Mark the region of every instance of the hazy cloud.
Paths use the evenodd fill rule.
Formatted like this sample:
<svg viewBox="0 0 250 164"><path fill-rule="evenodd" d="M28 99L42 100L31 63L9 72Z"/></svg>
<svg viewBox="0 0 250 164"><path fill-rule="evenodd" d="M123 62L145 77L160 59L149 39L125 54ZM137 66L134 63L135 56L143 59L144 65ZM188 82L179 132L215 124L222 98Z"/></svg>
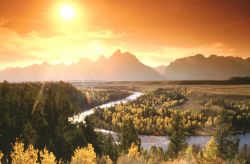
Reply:
<svg viewBox="0 0 250 164"><path fill-rule="evenodd" d="M6 28L0 28L0 50L0 69L1 69L7 66L15 66L16 64L19 66L28 65L37 62L47 61L51 63L58 63L62 62L67 63L77 62L81 58L88 58L95 60L101 55L110 56L117 49L121 49L124 51L129 51L134 54L145 64L155 66L162 64L166 65L167 64L175 59L199 53L206 55L214 54L221 55L234 55L235 49L230 47L223 43L212 43L212 44L195 47L185 48L181 47L161 46L153 45L146 47L144 46L140 47L131 43L122 41L126 37L126 33L115 33L110 30L105 30L92 32L86 31L81 31L74 33L62 33L51 36L45 36L35 30L31 32L23 35ZM104 42L108 39L109 43Z"/></svg>

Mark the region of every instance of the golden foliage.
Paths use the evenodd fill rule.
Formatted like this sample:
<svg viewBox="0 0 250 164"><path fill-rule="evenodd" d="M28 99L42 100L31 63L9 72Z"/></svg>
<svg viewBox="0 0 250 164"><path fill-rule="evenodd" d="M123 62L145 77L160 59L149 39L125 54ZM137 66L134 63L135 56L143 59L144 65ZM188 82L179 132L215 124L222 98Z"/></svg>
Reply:
<svg viewBox="0 0 250 164"><path fill-rule="evenodd" d="M25 155L27 159L27 163L30 164L36 164L38 157L38 150L34 149L33 145L29 145L27 150L25 151Z"/></svg>
<svg viewBox="0 0 250 164"><path fill-rule="evenodd" d="M204 152L203 150L203 155L204 157L207 162L211 162L217 160L218 158L218 152L219 154L217 144L213 136L208 142L205 147Z"/></svg>
<svg viewBox="0 0 250 164"><path fill-rule="evenodd" d="M109 156L104 156L103 158L105 162L105 164L113 164L113 162L110 158Z"/></svg>
<svg viewBox="0 0 250 164"><path fill-rule="evenodd" d="M138 150L138 146L136 146L133 142L132 144L128 151L128 156L131 157L138 158L140 154Z"/></svg>
<svg viewBox="0 0 250 164"><path fill-rule="evenodd" d="M95 164L96 162L96 155L94 151L94 149L91 144L87 144L89 145L85 148L77 148L74 152L74 154L71 160L71 164Z"/></svg>
<svg viewBox="0 0 250 164"><path fill-rule="evenodd" d="M10 155L11 157L12 163L15 164L36 164L37 162L37 158L38 150L34 149L35 148L31 145L30 144L26 150L24 148L24 143L21 143L23 142L17 140L15 144L13 146L13 150Z"/></svg>
<svg viewBox="0 0 250 164"><path fill-rule="evenodd" d="M41 163L42 164L56 164L56 159L53 153L48 151L45 147L44 149L41 153L40 151Z"/></svg>
<svg viewBox="0 0 250 164"><path fill-rule="evenodd" d="M4 155L0 150L0 164L1 164L1 160Z"/></svg>

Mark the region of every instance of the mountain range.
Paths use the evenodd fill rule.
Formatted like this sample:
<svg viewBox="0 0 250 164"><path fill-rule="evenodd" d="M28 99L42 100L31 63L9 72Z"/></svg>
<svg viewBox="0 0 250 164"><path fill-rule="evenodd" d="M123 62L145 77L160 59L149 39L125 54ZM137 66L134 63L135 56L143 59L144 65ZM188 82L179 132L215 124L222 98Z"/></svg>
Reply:
<svg viewBox="0 0 250 164"><path fill-rule="evenodd" d="M77 81L81 80L86 81L92 80L101 81L140 81L161 80L165 80L164 76L159 74L152 68L141 63L135 56L128 52L123 53L118 49L111 57L107 58L101 55L98 60L95 62L85 58L74 64L69 65L61 64L56 65L52 65L46 62L42 64L35 64L27 67L21 68L8 68L0 72L0 81L6 80L9 81L56 81L60 80L67 81Z"/></svg>
<svg viewBox="0 0 250 164"><path fill-rule="evenodd" d="M196 54L198 55L186 57L178 59L173 62L171 62L168 66L155 68L155 70L163 75L168 80L223 80L228 79L232 77L239 77L250 76L250 58L245 59L238 57L226 56L228 57L213 55L208 56L210 57L205 57L201 54ZM162 72L161 73L162 70L166 70Z"/></svg>
<svg viewBox="0 0 250 164"><path fill-rule="evenodd" d="M0 81L6 80L9 81L56 81L60 80L69 81L77 81L82 80L86 81L90 80L99 81L145 81L168 80L222 80L237 76L237 77L250 76L250 58L245 59L238 57L232 57L230 56L226 57L213 55L206 57L200 54L195 55L178 59L172 62L167 66L163 65L155 68L150 67L140 62L134 55L129 52L122 53L119 49L109 57L100 56L97 61L92 61L86 58L79 60L79 62L69 65L62 64L52 65L46 62L40 64L36 64L22 68L17 67L15 68L7 68L1 71L0 72Z"/></svg>

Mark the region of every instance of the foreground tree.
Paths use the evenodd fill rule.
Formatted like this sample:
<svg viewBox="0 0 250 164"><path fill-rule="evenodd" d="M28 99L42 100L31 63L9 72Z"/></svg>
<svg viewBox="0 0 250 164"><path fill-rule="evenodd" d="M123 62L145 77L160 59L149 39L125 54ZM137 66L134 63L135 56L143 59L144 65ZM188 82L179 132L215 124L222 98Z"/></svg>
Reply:
<svg viewBox="0 0 250 164"><path fill-rule="evenodd" d="M138 147L140 151L141 141L139 137L138 133L132 121L133 120L127 120L129 121L125 121L122 125L121 130L119 137L120 145L121 150L126 153L128 152L128 150L132 144L136 144L134 145L138 146Z"/></svg>
<svg viewBox="0 0 250 164"><path fill-rule="evenodd" d="M1 161L4 155L0 150L0 164L1 164Z"/></svg>
<svg viewBox="0 0 250 164"><path fill-rule="evenodd" d="M27 149L25 151L24 147L24 143L21 143L23 142L17 140L15 144L13 146L13 150L10 155L11 156L11 160L13 164L21 164L26 163L31 164L35 164L37 163L38 155L38 150L34 149L32 145L29 145Z"/></svg>
<svg viewBox="0 0 250 164"><path fill-rule="evenodd" d="M167 153L169 157L170 158L172 159L177 158L181 151L185 150L187 146L186 140L186 136L183 124L183 119L180 113L176 112L172 117L173 117L173 120L171 124L171 128L169 134L169 138L170 142L168 148Z"/></svg>
<svg viewBox="0 0 250 164"><path fill-rule="evenodd" d="M83 128L76 125L73 125L67 120L74 115L87 107L88 105L85 95L70 84L62 82L33 83L29 82L21 83L9 83L5 82L0 84L0 135L1 133L0 146L2 151L7 153L12 151L11 143L15 142L16 138L21 137L26 146L31 144L40 149L46 147L55 154L58 159L69 160L74 150L79 146L83 147L87 144L86 137L87 133L85 133ZM10 154L6 154L6 159Z"/></svg>
<svg viewBox="0 0 250 164"><path fill-rule="evenodd" d="M110 133L109 135L105 136L107 135L103 135L103 138L101 138L102 142L103 142L102 147L102 155L108 156L114 161L116 161L118 157L118 147L113 139L112 135Z"/></svg>
<svg viewBox="0 0 250 164"><path fill-rule="evenodd" d="M225 160L228 160L233 159L238 152L239 146L239 140L233 133L232 134L233 130L231 122L230 117L227 111L223 111L220 118L219 122L219 126L217 128L215 135L215 139L218 146L218 149L219 157Z"/></svg>
<svg viewBox="0 0 250 164"><path fill-rule="evenodd" d="M41 153L40 151L41 164L56 164L56 158L52 152L49 152L45 147L44 149Z"/></svg>
<svg viewBox="0 0 250 164"><path fill-rule="evenodd" d="M131 157L138 158L140 154L139 151L138 146L136 146L133 142L132 144L128 151L128 156Z"/></svg>
<svg viewBox="0 0 250 164"><path fill-rule="evenodd" d="M204 159L209 162L211 162L215 161L218 157L219 153L216 141L215 141L214 137L212 137L205 146L203 153Z"/></svg>
<svg viewBox="0 0 250 164"><path fill-rule="evenodd" d="M94 151L94 149L91 144L87 144L89 145L85 148L77 148L74 152L74 154L71 160L71 164L82 164L80 163L87 164L95 164L96 162L96 155Z"/></svg>

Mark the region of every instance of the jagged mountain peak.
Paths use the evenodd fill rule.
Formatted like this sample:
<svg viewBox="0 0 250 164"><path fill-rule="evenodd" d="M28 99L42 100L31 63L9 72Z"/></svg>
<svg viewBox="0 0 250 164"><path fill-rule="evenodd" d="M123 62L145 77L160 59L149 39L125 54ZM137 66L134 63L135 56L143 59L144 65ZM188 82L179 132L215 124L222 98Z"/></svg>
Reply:
<svg viewBox="0 0 250 164"><path fill-rule="evenodd" d="M118 49L111 55L118 55L122 54L120 49Z"/></svg>
<svg viewBox="0 0 250 164"><path fill-rule="evenodd" d="M118 50L113 53L113 55L108 59L114 60L118 62L118 61L125 62L140 62L136 57L136 56L129 52L128 51L124 52L122 52L119 48Z"/></svg>
<svg viewBox="0 0 250 164"><path fill-rule="evenodd" d="M164 80L163 76L156 72L152 68L141 63L134 55L129 52L122 53L121 50L116 50L108 59L102 56L96 61L92 61L86 58L80 59L77 63L69 65L62 65L64 66L57 65L53 65L45 67L41 64L28 66L22 69L17 69L8 71L0 71L0 81L4 80L13 81L33 81L46 80L50 81L57 80L79 80L83 79L87 80L124 81L129 81L160 80Z"/></svg>

